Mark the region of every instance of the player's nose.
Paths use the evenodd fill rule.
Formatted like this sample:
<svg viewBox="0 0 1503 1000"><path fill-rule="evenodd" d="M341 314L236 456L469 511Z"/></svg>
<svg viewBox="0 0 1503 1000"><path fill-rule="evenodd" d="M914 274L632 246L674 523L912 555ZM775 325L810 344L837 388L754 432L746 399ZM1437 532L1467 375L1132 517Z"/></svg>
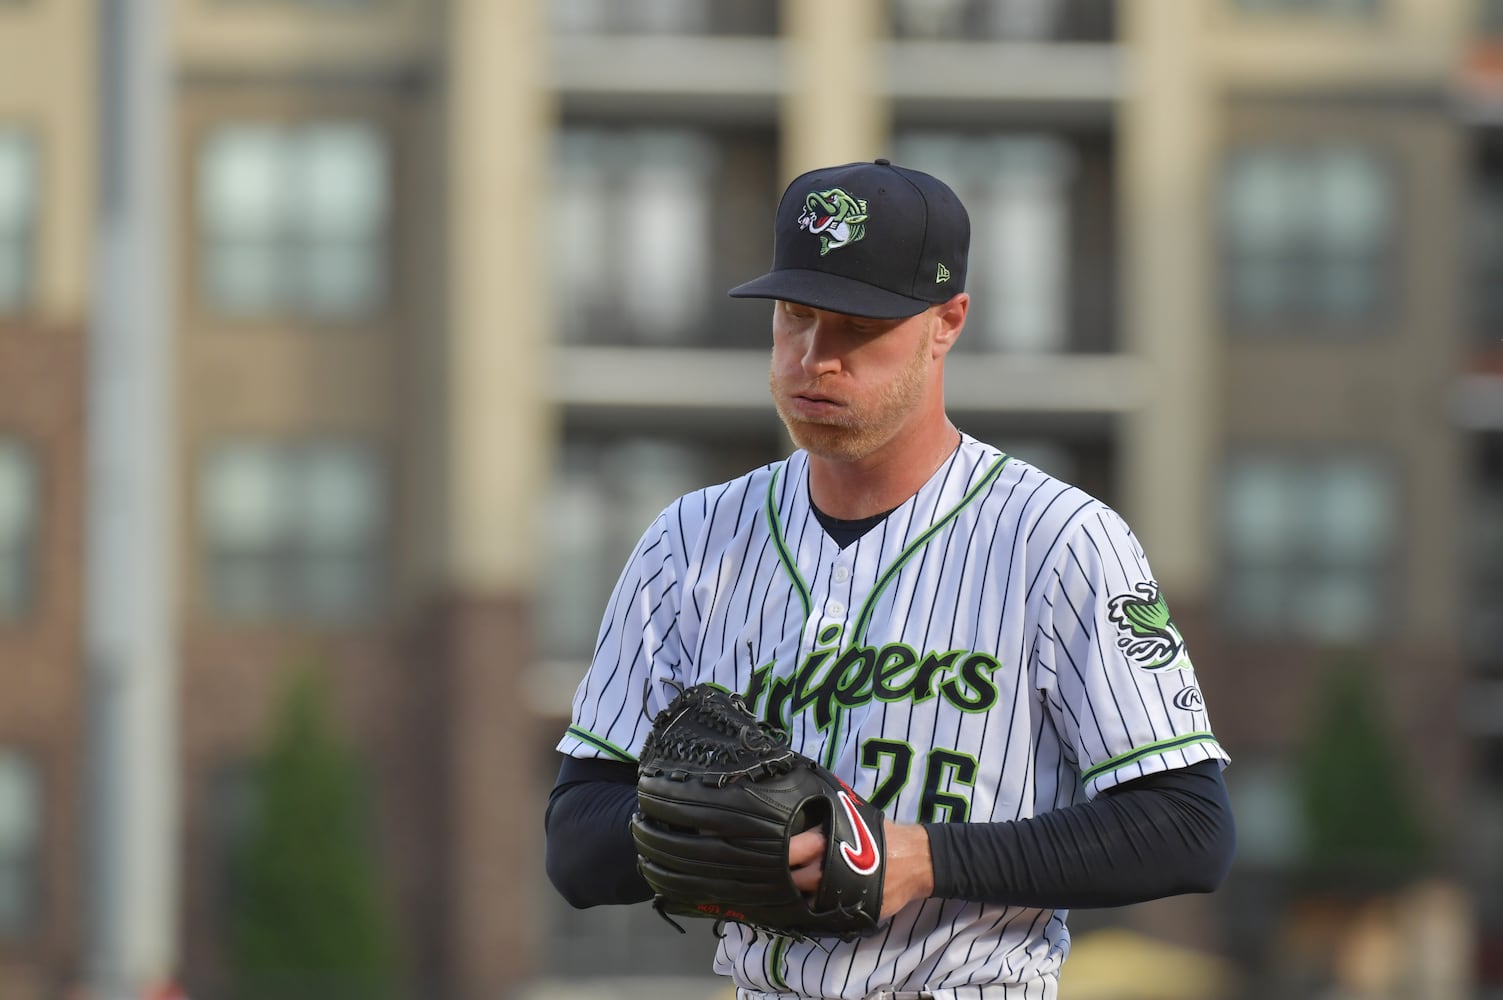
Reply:
<svg viewBox="0 0 1503 1000"><path fill-rule="evenodd" d="M802 358L802 366L806 374L814 376L836 371L840 369L839 339L833 325L830 320L819 316L811 324Z"/></svg>

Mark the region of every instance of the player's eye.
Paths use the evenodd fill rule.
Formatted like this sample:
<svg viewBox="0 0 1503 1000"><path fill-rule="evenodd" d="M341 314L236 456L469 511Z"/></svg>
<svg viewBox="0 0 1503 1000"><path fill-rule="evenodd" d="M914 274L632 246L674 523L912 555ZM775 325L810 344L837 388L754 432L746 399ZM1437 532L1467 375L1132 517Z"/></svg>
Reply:
<svg viewBox="0 0 1503 1000"><path fill-rule="evenodd" d="M862 338L869 339L880 335L894 328L898 323L893 321L868 318L854 318L848 321L847 328L852 335Z"/></svg>

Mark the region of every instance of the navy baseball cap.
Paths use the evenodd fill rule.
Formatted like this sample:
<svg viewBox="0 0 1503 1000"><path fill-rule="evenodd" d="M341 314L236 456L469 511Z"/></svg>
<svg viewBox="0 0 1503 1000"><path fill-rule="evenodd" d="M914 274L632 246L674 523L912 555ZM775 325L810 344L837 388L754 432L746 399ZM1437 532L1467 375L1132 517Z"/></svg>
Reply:
<svg viewBox="0 0 1503 1000"><path fill-rule="evenodd" d="M730 289L731 297L780 299L831 311L872 318L905 318L964 291L970 236L969 216L950 186L928 174L879 159L811 170L794 179L783 193L775 218L773 266L767 274Z"/></svg>

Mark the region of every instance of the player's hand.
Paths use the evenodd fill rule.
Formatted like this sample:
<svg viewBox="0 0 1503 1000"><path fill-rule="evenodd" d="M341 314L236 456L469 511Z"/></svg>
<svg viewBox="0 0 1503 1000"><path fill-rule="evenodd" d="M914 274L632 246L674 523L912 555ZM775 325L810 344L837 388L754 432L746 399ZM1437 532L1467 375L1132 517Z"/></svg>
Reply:
<svg viewBox="0 0 1503 1000"><path fill-rule="evenodd" d="M789 841L789 858L794 884L805 896L811 897L817 892L822 874L822 863L826 848L827 838L821 829L814 828L792 836Z"/></svg>
<svg viewBox="0 0 1503 1000"><path fill-rule="evenodd" d="M884 871L882 918L887 918L915 899L927 898L933 892L933 871L928 835L922 826L897 823L884 819L883 825L887 854ZM827 841L823 830L813 829L794 835L789 842L789 861L795 886L808 896L818 890Z"/></svg>

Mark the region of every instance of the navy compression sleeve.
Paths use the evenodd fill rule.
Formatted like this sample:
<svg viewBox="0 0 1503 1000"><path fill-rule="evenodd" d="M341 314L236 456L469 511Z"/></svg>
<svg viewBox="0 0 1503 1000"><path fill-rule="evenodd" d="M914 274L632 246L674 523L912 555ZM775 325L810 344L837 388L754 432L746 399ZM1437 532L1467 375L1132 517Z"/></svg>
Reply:
<svg viewBox="0 0 1503 1000"><path fill-rule="evenodd" d="M631 763L565 757L545 813L547 876L567 902L576 908L650 900L652 891L637 872L635 847L627 823L636 807L637 768Z"/></svg>
<svg viewBox="0 0 1503 1000"><path fill-rule="evenodd" d="M1129 782L1088 802L1017 822L927 824L934 864L935 896L1051 908L1120 906L1181 892L1210 891L1223 880L1235 843L1234 826L1218 761L1210 761ZM577 907L644 901L652 894L638 873L627 821L635 807L635 766L626 763L565 758L547 810L547 870L551 881L568 902Z"/></svg>
<svg viewBox="0 0 1503 1000"><path fill-rule="evenodd" d="M1134 780L1086 802L1014 822L925 824L931 841L936 896L1032 907L1075 908L1121 906L1180 893L1213 891L1225 877L1235 846L1235 828L1219 761L1211 760Z"/></svg>

